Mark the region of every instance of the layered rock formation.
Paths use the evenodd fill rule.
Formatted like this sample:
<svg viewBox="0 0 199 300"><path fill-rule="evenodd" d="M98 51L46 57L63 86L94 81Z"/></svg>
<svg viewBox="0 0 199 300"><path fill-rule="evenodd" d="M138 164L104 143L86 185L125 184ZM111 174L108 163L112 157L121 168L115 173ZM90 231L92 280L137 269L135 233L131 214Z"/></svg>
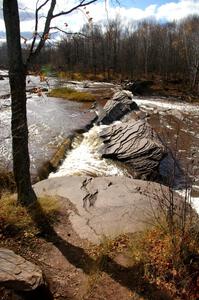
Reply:
<svg viewBox="0 0 199 300"><path fill-rule="evenodd" d="M133 172L133 176L136 178L147 179L154 179L158 174L158 169L160 162L166 153L165 148L155 132L147 122L145 118L141 118L139 109L136 103L133 101L131 92L126 91L121 91L116 93L110 101L105 105L101 114L99 114L97 123L100 124L109 125L101 130L100 136L104 144L104 147L102 151L102 156L106 158L116 159L129 165ZM122 120L122 122L113 123L119 120ZM132 117L132 110L134 114Z"/></svg>
<svg viewBox="0 0 199 300"><path fill-rule="evenodd" d="M165 149L163 145L159 139L154 131L146 121L142 120L133 120L126 123L116 124L108 127L103 130L100 135L103 141L105 146L103 150L103 157L115 159L126 163L133 169L134 173L134 178L140 178L145 179L155 177L157 174L159 164L165 153Z"/></svg>
<svg viewBox="0 0 199 300"><path fill-rule="evenodd" d="M121 91L115 93L112 99L108 101L101 111L98 117L97 124L103 124L108 125L112 123L117 120L119 120L127 114L131 112L133 110L139 110L139 108L137 104L133 101L132 100L132 94L126 91Z"/></svg>

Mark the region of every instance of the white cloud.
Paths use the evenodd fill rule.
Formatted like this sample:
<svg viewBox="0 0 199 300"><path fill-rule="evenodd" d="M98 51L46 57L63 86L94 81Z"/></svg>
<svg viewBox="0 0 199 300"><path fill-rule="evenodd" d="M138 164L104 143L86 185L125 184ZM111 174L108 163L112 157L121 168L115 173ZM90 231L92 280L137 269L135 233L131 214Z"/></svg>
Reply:
<svg viewBox="0 0 199 300"><path fill-rule="evenodd" d="M91 16L94 22L98 22L113 18L119 15L124 25L131 22L131 21L144 19L145 18L152 18L158 20L163 20L167 21L178 20L185 17L190 14L199 14L199 0L180 0L172 2L159 6L155 4L150 5L144 9L141 9L133 7L129 8L116 6L116 7L111 6L111 1L106 1L102 0L88 6L86 10L82 9L75 12L69 15L57 18L53 20L52 26L57 26L63 29L66 29L64 24L66 23L70 26L66 28L72 31L78 31L87 21L87 15L84 11L89 11L90 18ZM31 17L33 12L34 13L37 0L20 0L19 3L20 10L24 12L25 10ZM74 6L79 1L75 0L57 0L56 12L59 12L63 10L67 10ZM21 21L21 31L34 31L34 21L30 18L27 20ZM39 30L42 31L43 29L45 19L41 17L39 25ZM43 15L46 15L49 6L45 6L42 12ZM1 30L6 30L2 23L2 20L0 20ZM45 0L40 0L41 4ZM155 2L151 0L152 4Z"/></svg>
<svg viewBox="0 0 199 300"><path fill-rule="evenodd" d="M174 2L165 4L161 6L157 9L156 17L158 20L161 19L165 19L169 21L176 20L178 20L185 17L190 14L199 14L199 0L182 0L177 3Z"/></svg>

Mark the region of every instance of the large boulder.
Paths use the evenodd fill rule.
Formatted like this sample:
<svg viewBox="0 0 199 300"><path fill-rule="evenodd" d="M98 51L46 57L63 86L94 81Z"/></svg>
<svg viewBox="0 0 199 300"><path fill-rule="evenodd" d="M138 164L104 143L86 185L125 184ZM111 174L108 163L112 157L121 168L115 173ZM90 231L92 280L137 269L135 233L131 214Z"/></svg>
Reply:
<svg viewBox="0 0 199 300"><path fill-rule="evenodd" d="M0 286L2 286L9 289L13 289L17 291L30 291L34 290L38 287L44 283L42 272L40 268L34 264L26 260L20 256L15 254L12 250L9 250L4 248L0 248Z"/></svg>
<svg viewBox="0 0 199 300"><path fill-rule="evenodd" d="M160 162L166 154L166 150L162 143L159 139L157 135L148 123L144 120L136 120L132 119L126 123L120 123L114 124L105 128L101 131L100 136L104 144L104 147L102 151L102 157L108 158L115 159L126 163L132 169L134 178L149 179L155 179L158 174L158 170Z"/></svg>
<svg viewBox="0 0 199 300"><path fill-rule="evenodd" d="M47 195L63 197L69 212L69 219L74 230L81 238L86 239L94 243L101 243L104 237L113 238L125 233L131 233L144 230L151 221L157 218L162 211L158 209L160 204L163 210L163 203L167 204L167 200L169 196L169 189L166 187L154 182L150 182L141 180L137 180L123 176L102 177L64 176L51 178L37 183L34 187L34 189L38 196ZM177 195L175 199L179 198ZM165 212L166 214L166 205Z"/></svg>
<svg viewBox="0 0 199 300"><path fill-rule="evenodd" d="M115 93L112 99L108 101L100 112L98 117L97 124L101 124L108 125L114 122L115 121L119 120L127 114L134 110L139 110L139 107L132 99L133 94L127 91L120 91Z"/></svg>

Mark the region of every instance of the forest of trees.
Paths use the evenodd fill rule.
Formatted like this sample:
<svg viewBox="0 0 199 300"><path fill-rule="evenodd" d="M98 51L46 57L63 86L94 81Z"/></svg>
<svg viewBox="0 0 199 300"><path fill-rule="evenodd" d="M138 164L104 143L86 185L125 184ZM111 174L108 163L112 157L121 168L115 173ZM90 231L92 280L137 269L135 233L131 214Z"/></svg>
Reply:
<svg viewBox="0 0 199 300"><path fill-rule="evenodd" d="M114 78L121 79L138 79L143 78L148 79L152 79L156 76L162 79L177 80L182 80L188 86L193 89L198 90L199 65L199 16L190 16L180 22L158 23L152 20L146 20L134 23L124 27L119 17L114 20L110 20L105 24L85 25L80 34L68 35L63 35L63 39L55 44L50 39L50 43L46 45L35 63L38 68L47 65L53 70L85 73L100 74L105 78L110 79ZM5 65L6 61L6 48L3 44L0 49L0 65Z"/></svg>

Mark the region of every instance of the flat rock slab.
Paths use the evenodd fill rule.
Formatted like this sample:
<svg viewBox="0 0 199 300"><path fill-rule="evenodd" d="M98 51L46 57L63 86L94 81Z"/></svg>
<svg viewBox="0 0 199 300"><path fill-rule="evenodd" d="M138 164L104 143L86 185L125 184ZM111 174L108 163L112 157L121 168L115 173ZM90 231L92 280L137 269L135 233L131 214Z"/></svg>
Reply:
<svg viewBox="0 0 199 300"><path fill-rule="evenodd" d="M35 289L39 286L44 283L42 272L40 268L34 264L17 255L12 251L4 248L0 248L0 286L7 287L5 288L21 291L31 291Z"/></svg>
<svg viewBox="0 0 199 300"><path fill-rule="evenodd" d="M133 179L125 177L100 177L94 178L90 177L68 176L56 177L45 180L33 185L37 195L55 195L63 197L70 201L76 209L70 211L70 220L73 228L81 238L85 238L94 243L100 243L104 236L111 237L115 237L121 234L135 232L144 229L156 213L158 209L159 199L167 194L167 188L163 187L156 183Z"/></svg>

